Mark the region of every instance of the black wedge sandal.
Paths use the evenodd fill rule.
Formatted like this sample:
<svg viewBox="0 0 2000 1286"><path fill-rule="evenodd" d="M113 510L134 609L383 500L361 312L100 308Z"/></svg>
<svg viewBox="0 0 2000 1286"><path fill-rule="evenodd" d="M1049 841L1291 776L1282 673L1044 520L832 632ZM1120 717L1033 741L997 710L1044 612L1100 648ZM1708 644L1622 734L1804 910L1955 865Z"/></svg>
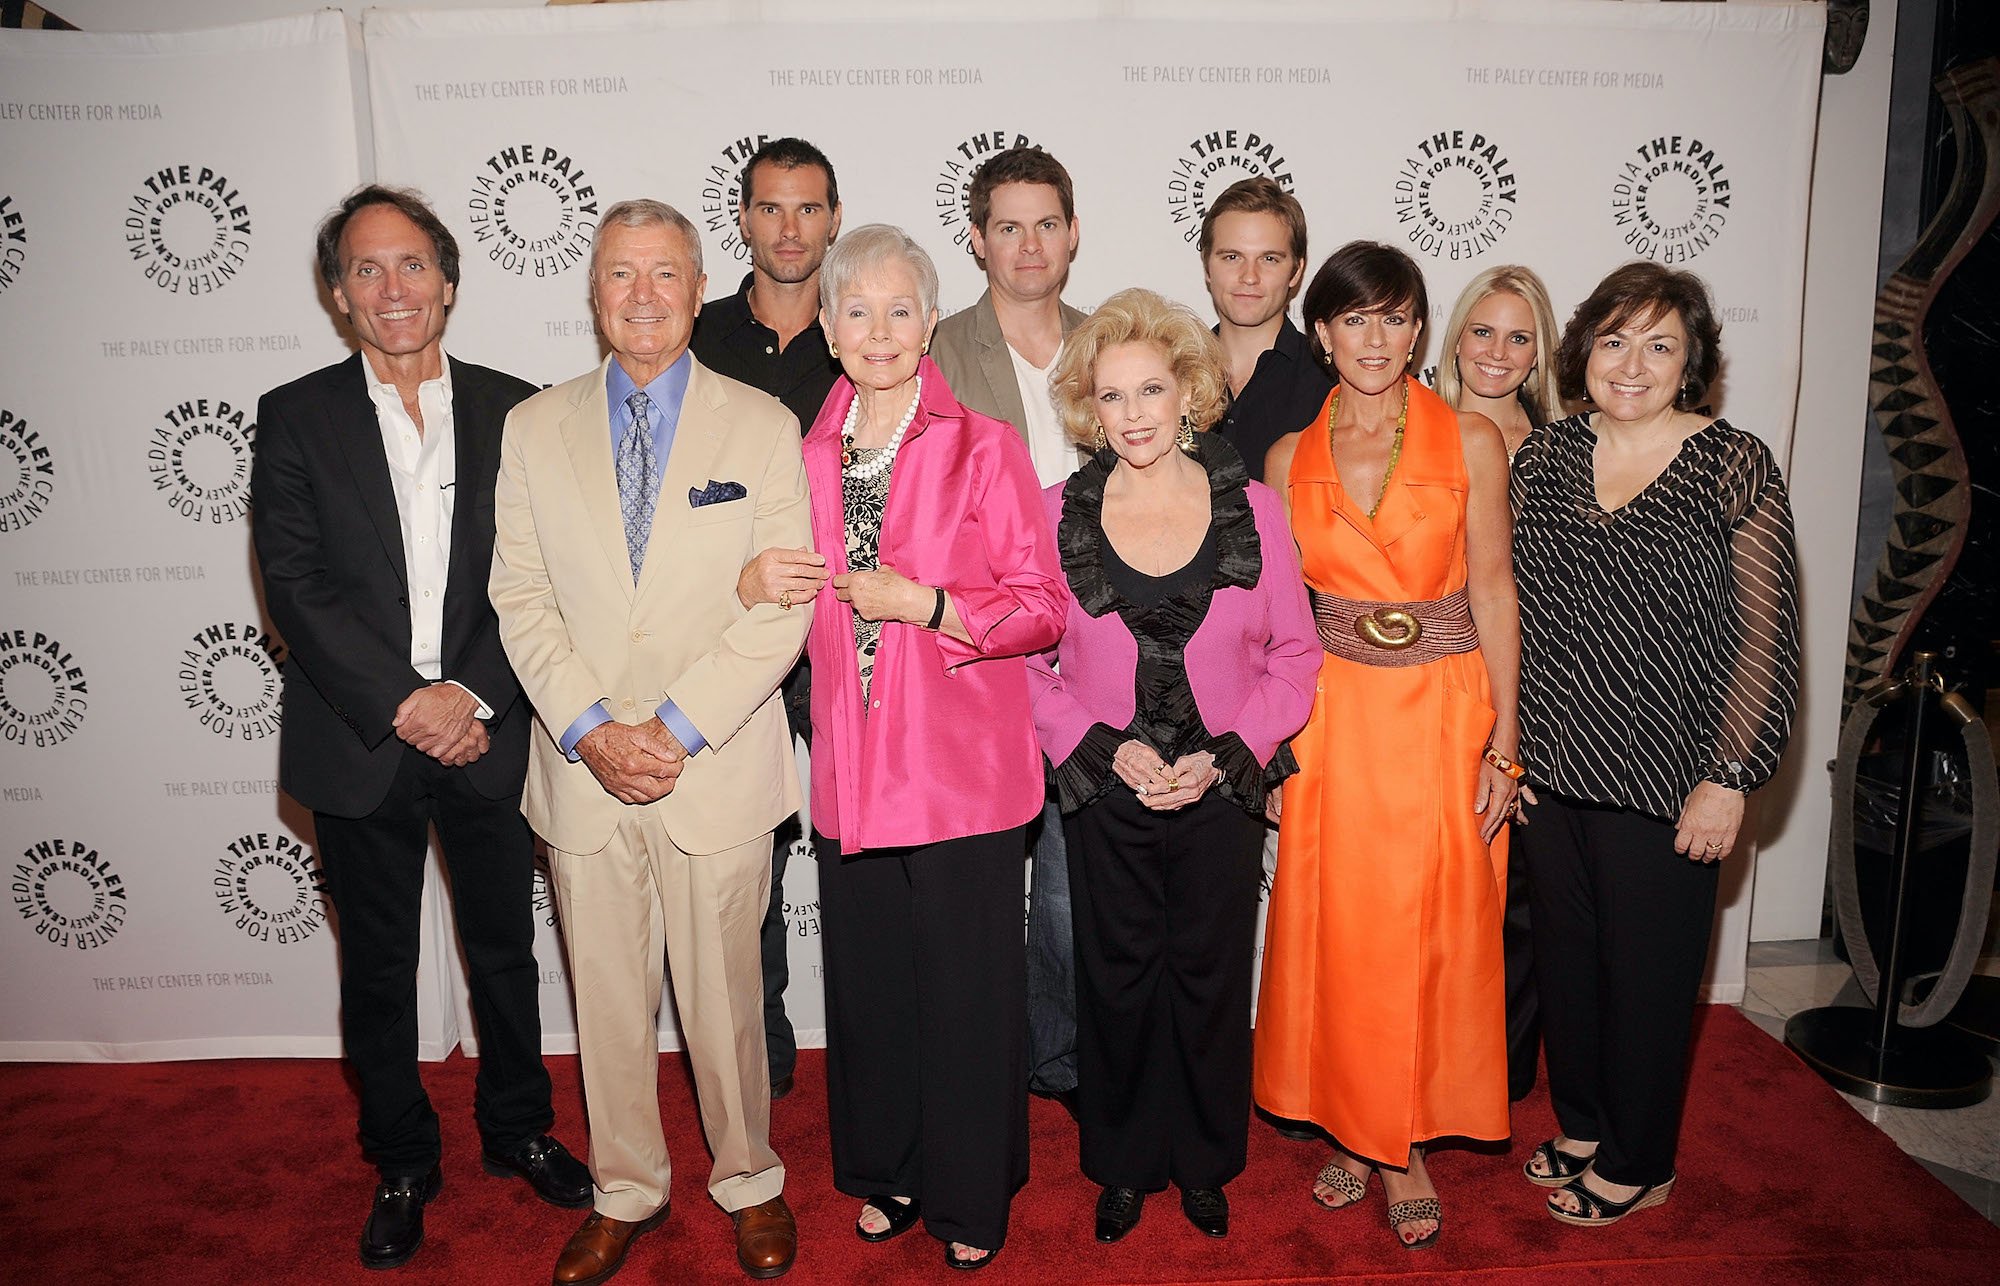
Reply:
<svg viewBox="0 0 2000 1286"><path fill-rule="evenodd" d="M1565 1185L1563 1190L1574 1193L1578 1198L1579 1210L1573 1213L1556 1206L1554 1193L1549 1199L1547 1208L1553 1218L1566 1224L1583 1227L1606 1226L1617 1222L1637 1211L1662 1204L1668 1199L1676 1179L1671 1177L1659 1184L1643 1187L1632 1197L1622 1203L1588 1190L1580 1176Z"/></svg>
<svg viewBox="0 0 2000 1286"><path fill-rule="evenodd" d="M1539 1143L1523 1167L1523 1174L1532 1183L1545 1188L1561 1188L1582 1175L1595 1156L1564 1152L1558 1148L1555 1138ZM1549 1174L1537 1174L1535 1168L1538 1163L1548 1166Z"/></svg>

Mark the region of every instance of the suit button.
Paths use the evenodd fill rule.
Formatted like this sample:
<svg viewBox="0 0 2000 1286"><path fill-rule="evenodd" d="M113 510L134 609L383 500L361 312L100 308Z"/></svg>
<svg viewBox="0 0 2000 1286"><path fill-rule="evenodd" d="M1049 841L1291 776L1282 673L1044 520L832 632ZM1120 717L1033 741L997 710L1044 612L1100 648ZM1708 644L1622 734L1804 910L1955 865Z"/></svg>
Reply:
<svg viewBox="0 0 2000 1286"><path fill-rule="evenodd" d="M407 597L399 596L397 600L398 605L406 609L409 605Z"/></svg>
<svg viewBox="0 0 2000 1286"><path fill-rule="evenodd" d="M628 709L634 708L634 701L630 698L626 698L621 701L622 707Z"/></svg>
<svg viewBox="0 0 2000 1286"><path fill-rule="evenodd" d="M631 640L636 643L643 642L647 635L646 631L634 629L631 633Z"/></svg>

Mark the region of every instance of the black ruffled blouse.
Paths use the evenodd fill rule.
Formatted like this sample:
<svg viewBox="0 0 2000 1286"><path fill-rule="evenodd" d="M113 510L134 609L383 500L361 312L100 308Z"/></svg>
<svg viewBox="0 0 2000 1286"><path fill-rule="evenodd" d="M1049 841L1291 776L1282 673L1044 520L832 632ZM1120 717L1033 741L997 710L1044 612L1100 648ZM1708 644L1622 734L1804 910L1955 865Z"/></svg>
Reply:
<svg viewBox="0 0 2000 1286"><path fill-rule="evenodd" d="M1206 616L1214 592L1228 587L1254 588L1262 569L1261 548L1247 489L1248 475L1235 447L1211 433L1201 433L1194 457L1209 475L1212 523L1199 551L1185 567L1157 578L1129 568L1105 539L1102 523L1104 488L1118 458L1110 448L1099 451L1068 481L1057 535L1063 570L1080 609L1094 618L1116 611L1137 642L1135 716L1125 730L1095 723L1067 759L1052 769L1060 810L1071 814L1114 788L1124 789L1111 764L1117 748L1127 740L1140 739L1170 764L1189 753L1210 751L1222 776L1216 790L1254 815L1262 817L1268 789L1293 766L1283 749L1271 765L1280 775L1268 781L1265 767L1234 731L1214 734L1203 724L1186 671L1184 649Z"/></svg>

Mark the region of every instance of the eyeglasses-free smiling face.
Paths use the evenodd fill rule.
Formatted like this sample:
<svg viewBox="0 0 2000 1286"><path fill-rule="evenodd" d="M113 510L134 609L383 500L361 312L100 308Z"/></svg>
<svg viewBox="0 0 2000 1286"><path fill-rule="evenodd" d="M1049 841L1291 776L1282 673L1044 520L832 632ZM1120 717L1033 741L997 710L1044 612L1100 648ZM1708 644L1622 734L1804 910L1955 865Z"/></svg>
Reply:
<svg viewBox="0 0 2000 1286"><path fill-rule="evenodd" d="M1421 321L1413 317L1406 304L1375 310L1346 312L1316 323L1316 332L1324 349L1331 355L1340 384L1372 396L1386 391L1403 377L1422 328Z"/></svg>
<svg viewBox="0 0 2000 1286"><path fill-rule="evenodd" d="M648 383L677 359L687 346L700 307L706 278L694 271L695 257L682 231L666 224L612 225L600 229L593 267L592 293L598 324L627 374L638 384Z"/></svg>
<svg viewBox="0 0 2000 1286"><path fill-rule="evenodd" d="M1062 290L1079 241L1078 224L1064 216L1060 194L1054 186L1038 183L1003 183L992 189L986 227L971 229L973 251L983 261L991 287L998 293L1018 302L1040 300Z"/></svg>
<svg viewBox="0 0 2000 1286"><path fill-rule="evenodd" d="M915 375L937 317L923 313L917 276L907 264L891 259L858 276L834 304L834 311L821 322L836 348L844 372L859 387L881 391L894 389Z"/></svg>
<svg viewBox="0 0 2000 1286"><path fill-rule="evenodd" d="M1657 317L1631 317L1615 328L1598 333L1593 343L1585 366L1585 384L1588 397L1604 415L1622 423L1640 423L1672 412L1686 367L1687 331L1678 311L1669 309Z"/></svg>
<svg viewBox="0 0 2000 1286"><path fill-rule="evenodd" d="M341 278L332 293L338 309L347 316L361 345L375 358L415 355L439 342L456 292L437 266L434 246L419 226L393 204L364 205L350 217L339 239Z"/></svg>
<svg viewBox="0 0 2000 1286"><path fill-rule="evenodd" d="M1499 399L1513 395L1526 381L1537 360L1537 335L1533 311L1526 300L1510 291L1493 291L1480 300L1470 311L1454 352L1460 381L1467 390L1482 398Z"/></svg>
<svg viewBox="0 0 2000 1286"><path fill-rule="evenodd" d="M1092 372L1094 405L1098 422L1108 444L1127 465L1140 470L1150 466L1175 449L1180 418L1188 412L1189 400L1177 382L1166 353L1154 343L1128 342L1109 347L1099 354Z"/></svg>

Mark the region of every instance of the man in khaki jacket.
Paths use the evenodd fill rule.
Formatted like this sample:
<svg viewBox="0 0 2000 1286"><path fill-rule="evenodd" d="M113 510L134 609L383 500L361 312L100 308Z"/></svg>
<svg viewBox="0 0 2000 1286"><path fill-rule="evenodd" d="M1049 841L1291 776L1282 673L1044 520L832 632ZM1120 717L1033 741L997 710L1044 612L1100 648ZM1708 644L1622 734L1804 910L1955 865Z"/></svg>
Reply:
<svg viewBox="0 0 2000 1286"><path fill-rule="evenodd" d="M600 225L590 273L594 312L613 353L601 367L526 400L508 416L495 495L496 541L490 588L505 650L537 714L522 811L547 843L576 993L580 1049L589 1116L595 1209L564 1250L553 1273L557 1286L602 1282L619 1270L631 1242L666 1219L670 1169L658 1112L656 1014L666 959L713 1161L707 1190L736 1222L738 1261L752 1278L777 1277L793 1263L797 1232L782 1196L784 1169L769 1145L769 1068L764 1054L759 929L768 896L770 831L799 807L799 784L776 688L803 647L811 605L742 607L735 594L737 571L761 548L809 544L809 508L796 421L775 399L703 368L686 349L705 283L698 232L678 211L655 201L614 205Z"/></svg>

